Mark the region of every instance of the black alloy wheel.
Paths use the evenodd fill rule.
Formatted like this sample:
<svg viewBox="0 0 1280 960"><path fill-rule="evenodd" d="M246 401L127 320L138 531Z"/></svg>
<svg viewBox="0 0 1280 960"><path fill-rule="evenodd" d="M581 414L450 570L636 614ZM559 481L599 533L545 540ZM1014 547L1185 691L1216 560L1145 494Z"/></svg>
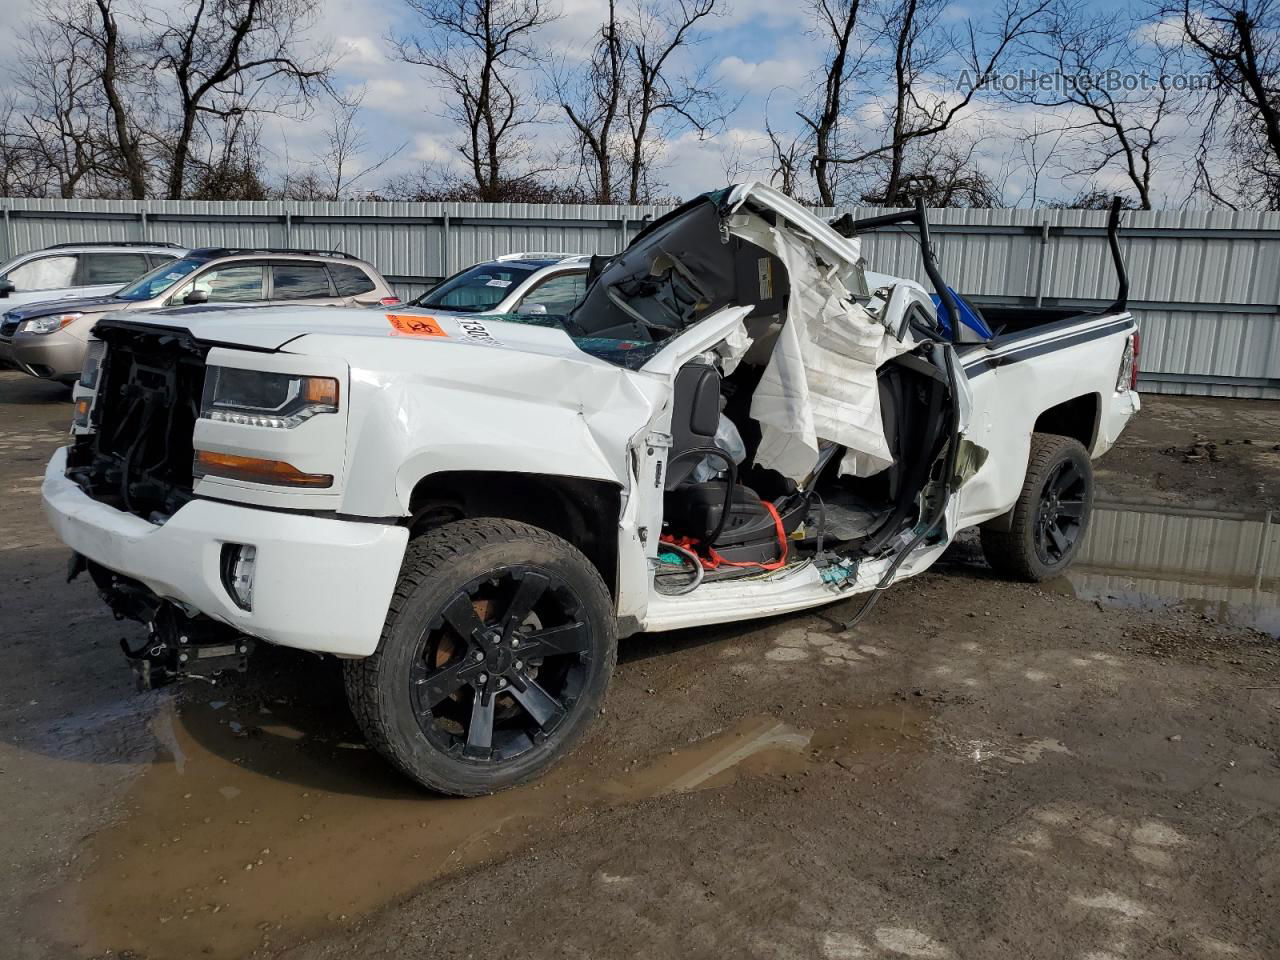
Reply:
<svg viewBox="0 0 1280 960"><path fill-rule="evenodd" d="M509 567L471 581L453 595L422 636L410 673L411 692L419 725L430 742L447 755L478 763L498 763L516 758L553 735L581 695L591 658L591 627L583 613L583 603L563 577L523 567Z"/></svg>
<svg viewBox="0 0 1280 960"><path fill-rule="evenodd" d="M1036 520L1035 541L1037 555L1046 566L1056 566L1071 554L1080 537L1086 504L1086 477L1072 460L1063 460L1052 470L1043 487Z"/></svg>
<svg viewBox="0 0 1280 960"><path fill-rule="evenodd" d="M614 602L596 566L573 545L546 530L512 520L482 517L454 521L429 530L409 542L377 650L368 657L344 661L344 679L351 710L370 744L408 776L436 792L462 796L488 794L537 777L573 750L600 712L617 653Z"/></svg>
<svg viewBox="0 0 1280 960"><path fill-rule="evenodd" d="M980 530L983 551L993 570L1007 577L1030 582L1039 582L1064 574L1079 552L1087 534L1093 501L1093 470L1088 451L1078 439L1057 434L1033 433L1027 467L1019 497L1010 511L983 524Z"/></svg>

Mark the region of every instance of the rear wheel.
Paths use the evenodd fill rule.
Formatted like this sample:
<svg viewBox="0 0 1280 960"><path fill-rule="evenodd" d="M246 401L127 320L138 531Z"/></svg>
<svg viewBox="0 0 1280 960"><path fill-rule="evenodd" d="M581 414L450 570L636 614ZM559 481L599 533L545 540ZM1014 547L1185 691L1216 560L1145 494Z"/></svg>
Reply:
<svg viewBox="0 0 1280 960"><path fill-rule="evenodd" d="M994 570L1012 578L1035 582L1058 576L1068 568L1078 552L1088 527L1093 502L1093 469L1087 452L1079 441L1065 436L1033 433L1027 472L1022 491L1010 515L981 528L981 539L985 556Z"/></svg>
<svg viewBox="0 0 1280 960"><path fill-rule="evenodd" d="M610 594L592 564L569 543L539 528L512 521L485 518L459 521L436 528L410 543L377 653L343 665L348 697L357 720L371 744L409 776L435 791L458 795L486 794L536 777L572 750L599 709L617 656Z"/></svg>

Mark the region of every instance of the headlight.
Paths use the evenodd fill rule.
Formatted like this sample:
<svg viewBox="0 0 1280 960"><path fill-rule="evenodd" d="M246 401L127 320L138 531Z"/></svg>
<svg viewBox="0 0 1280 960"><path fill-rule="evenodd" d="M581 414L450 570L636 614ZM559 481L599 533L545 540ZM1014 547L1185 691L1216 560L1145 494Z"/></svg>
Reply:
<svg viewBox="0 0 1280 960"><path fill-rule="evenodd" d="M83 315L77 311L69 313L46 316L23 321L19 326L18 333L45 335L58 331Z"/></svg>
<svg viewBox="0 0 1280 960"><path fill-rule="evenodd" d="M101 371L102 363L106 353L106 342L96 339L91 339L86 350L86 356L80 379L80 385L84 388L90 390L96 389L97 381Z"/></svg>
<svg viewBox="0 0 1280 960"><path fill-rule="evenodd" d="M289 429L316 415L338 412L338 380L331 378L254 371L215 366L208 368L202 402L201 417L216 421L265 427Z"/></svg>

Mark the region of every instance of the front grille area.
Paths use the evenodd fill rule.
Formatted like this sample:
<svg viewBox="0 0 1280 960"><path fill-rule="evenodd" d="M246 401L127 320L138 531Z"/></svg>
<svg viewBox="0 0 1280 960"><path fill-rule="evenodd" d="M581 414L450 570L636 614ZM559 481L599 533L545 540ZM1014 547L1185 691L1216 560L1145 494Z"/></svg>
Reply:
<svg viewBox="0 0 1280 960"><path fill-rule="evenodd" d="M9 338L15 335L19 326L21 321L17 319L5 319L0 325L0 335Z"/></svg>
<svg viewBox="0 0 1280 960"><path fill-rule="evenodd" d="M95 499L155 522L161 522L192 498L193 430L200 411L207 349L184 332L119 321L101 321L94 334L106 345L91 422L94 432L77 438L69 457L67 475Z"/></svg>

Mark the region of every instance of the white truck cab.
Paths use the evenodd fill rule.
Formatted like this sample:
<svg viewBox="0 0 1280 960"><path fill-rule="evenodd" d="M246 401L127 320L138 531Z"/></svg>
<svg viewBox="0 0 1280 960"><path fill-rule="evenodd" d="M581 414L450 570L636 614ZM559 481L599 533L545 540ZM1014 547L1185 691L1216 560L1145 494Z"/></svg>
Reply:
<svg viewBox="0 0 1280 960"><path fill-rule="evenodd" d="M105 351L88 362L78 390L75 440L50 462L42 491L50 520L118 614L146 623L149 637L130 655L148 684L242 668L256 639L343 657L351 707L371 743L408 775L433 790L462 795L484 794L537 776L577 743L601 705L621 635L768 616L864 595L863 613L889 584L928 568L961 528L979 523L991 565L1014 577L1044 580L1069 566L1090 520L1093 458L1105 452L1136 409L1136 329L1121 297L1109 310L1072 317L1023 311L979 313L944 285L934 260L924 210L829 225L769 187L748 183L698 198L649 225L624 252L591 268L585 299L567 315L480 316L411 307L388 311L272 307L245 324L231 312L107 318L95 329ZM900 221L916 224L938 304L919 283L865 273L857 234Z"/></svg>

